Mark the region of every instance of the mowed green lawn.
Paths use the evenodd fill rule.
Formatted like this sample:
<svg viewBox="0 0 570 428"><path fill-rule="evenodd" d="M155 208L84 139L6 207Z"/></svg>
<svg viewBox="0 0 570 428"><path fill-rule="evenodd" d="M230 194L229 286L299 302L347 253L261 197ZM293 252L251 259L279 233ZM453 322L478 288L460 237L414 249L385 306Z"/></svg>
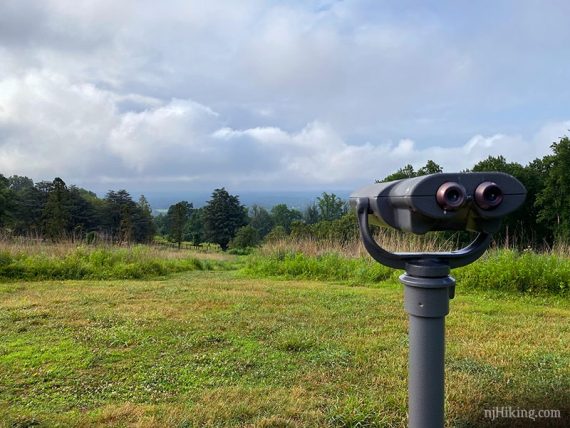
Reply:
<svg viewBox="0 0 570 428"><path fill-rule="evenodd" d="M241 278L234 272L193 272L153 281L74 281L0 284L0 419L5 426L200 426L319 427L406 426L407 326L400 287L393 284L371 288L319 282L300 282ZM559 297L526 297L462 291L459 284L447 323L447 392L446 403L448 424L455 427L500 426L482 418L484 409L499 406L561 410L564 419L551 426L570 426L570 302ZM544 421L524 421L520 426L548 426ZM513 426L513 420L502 420L502 426Z"/></svg>

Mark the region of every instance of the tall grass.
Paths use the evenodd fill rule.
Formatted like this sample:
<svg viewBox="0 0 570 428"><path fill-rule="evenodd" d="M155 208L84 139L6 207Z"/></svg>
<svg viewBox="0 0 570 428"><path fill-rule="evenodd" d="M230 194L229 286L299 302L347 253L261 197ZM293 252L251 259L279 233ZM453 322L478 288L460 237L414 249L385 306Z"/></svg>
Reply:
<svg viewBox="0 0 570 428"><path fill-rule="evenodd" d="M510 249L495 249L488 253L478 261L470 265L454 270L453 274L461 287L476 289L511 291L530 293L570 294L570 258L562 254L550 253L538 253L528 250L522 252Z"/></svg>
<svg viewBox="0 0 570 428"><path fill-rule="evenodd" d="M243 273L253 277L272 277L345 281L351 284L374 284L385 280L396 281L401 272L383 266L373 261L358 241L343 244L307 239L285 239L268 243L247 258ZM457 278L459 287L467 288L529 293L570 294L570 259L567 247L560 246L548 252L538 253L529 250L521 251L505 248L492 248L478 261L465 267L453 270L452 274ZM394 234L387 234L378 238L384 246L396 251L440 251L450 249L452 241L443 242L431 238L411 236L409 240Z"/></svg>
<svg viewBox="0 0 570 428"><path fill-rule="evenodd" d="M255 277L280 277L286 279L306 279L336 281L344 281L353 284L370 284L386 280L393 276L393 270L379 264L368 258L361 257L355 258L346 258L334 252L315 255L307 255L300 252L287 251L268 254L255 253L248 257L245 266L242 270L243 274Z"/></svg>
<svg viewBox="0 0 570 428"><path fill-rule="evenodd" d="M93 247L66 243L54 245L39 244L35 245L4 243L0 245L0 280L41 280L90 279L141 279L162 276L170 273L188 271L222 269L228 268L231 263L226 257L211 258L198 257L186 251L162 250L147 246L118 247L104 246Z"/></svg>
<svg viewBox="0 0 570 428"><path fill-rule="evenodd" d="M331 239L320 239L312 237L295 237L287 236L280 239L272 240L261 247L260 254L272 254L278 252L300 252L306 255L321 255L331 253L335 253L347 258L360 257L367 254L358 236L346 241ZM375 239L386 249L394 252L427 251L435 252L440 251L447 251L457 247L462 236L456 233L444 239L441 234L430 233L423 235L411 235L388 229L380 229L375 234Z"/></svg>

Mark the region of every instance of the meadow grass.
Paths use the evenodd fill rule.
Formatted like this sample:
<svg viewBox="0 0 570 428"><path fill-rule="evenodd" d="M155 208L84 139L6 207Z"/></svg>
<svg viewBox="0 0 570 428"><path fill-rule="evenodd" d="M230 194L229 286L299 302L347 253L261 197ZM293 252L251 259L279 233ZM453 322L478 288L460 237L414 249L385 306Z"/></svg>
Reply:
<svg viewBox="0 0 570 428"><path fill-rule="evenodd" d="M399 273L373 262L356 244L329 246L317 241L302 243L302 252L291 242L270 243L250 256L241 257L138 246L125 248L78 246L71 244L23 246L0 244L0 326L3 333L0 343L0 426L155 426L364 427L405 426L407 336ZM497 406L561 409L565 418L570 417L570 303L566 297L570 280L570 261L565 253L537 253L494 249L472 266L454 270L459 285L448 321L447 388L446 402L449 427L514 426L511 419L492 423L483 418L483 410ZM547 426L567 426L564 419Z"/></svg>
<svg viewBox="0 0 570 428"><path fill-rule="evenodd" d="M0 243L0 280L101 279L140 279L157 277L176 272L230 268L233 257L218 253L205 253L154 247L141 245L126 247L77 245L73 243L24 245L5 243Z"/></svg>
<svg viewBox="0 0 570 428"><path fill-rule="evenodd" d="M238 256L221 252L182 250L165 247L139 245L127 247L78 245L71 243L50 244L10 243L0 241L0 280L133 279L148 279L179 272L199 270L229 270L239 268L242 275L254 278L275 277L286 279L306 279L342 282L352 285L373 285L386 280L397 282L400 272L385 267L372 260L358 241L341 243L308 239L289 239L268 242L248 256ZM452 272L463 288L484 289L525 293L543 293L567 295L570 291L570 256L567 247L558 246L553 250L541 253L503 248L492 248L477 262ZM379 237L385 246L393 250L404 251L410 250L410 245L416 245L423 251L439 251L450 248L453 240L441 242L429 237L413 237L412 242L405 243L401 235L387 234Z"/></svg>
<svg viewBox="0 0 570 428"><path fill-rule="evenodd" d="M286 252L277 252L270 254L266 253L262 254L256 253L247 257L241 274L248 276L260 278L267 277L278 277L284 279L305 279L335 281L340 281L355 285L374 285L395 275L395 271L377 263L369 257L346 258L334 252L311 256L300 252L288 251Z"/></svg>
<svg viewBox="0 0 570 428"><path fill-rule="evenodd" d="M384 280L398 282L398 278L402 271L396 271L378 264L367 254L356 246L326 246L309 240L296 242L286 241L267 244L248 257L241 272L245 275L254 278L273 277L285 279L309 279L333 281L343 281L351 285L373 285ZM452 271L452 275L457 279L459 287L521 293L569 295L570 291L570 258L565 252L552 252L536 253L530 250L520 251L504 248L495 248L487 251L484 256L473 264ZM431 247L435 252L438 248Z"/></svg>
<svg viewBox="0 0 570 428"><path fill-rule="evenodd" d="M36 426L310 427L404 427L406 422L407 321L403 309L401 287L390 281L380 287L352 287L316 281L285 281L240 278L233 272L196 271L173 275L161 280L11 282L0 284L0 426L13 427ZM561 409L564 419L551 426L567 426L570 398L570 302L560 296L522 296L475 290L458 290L447 319L446 400L448 427L502 426L483 419L483 409L506 405L523 408ZM513 426L510 419L503 426Z"/></svg>
<svg viewBox="0 0 570 428"><path fill-rule="evenodd" d="M562 254L552 253L537 253L530 251L520 251L505 249L496 249L490 251L473 264L452 271L461 287L465 288L510 291L521 293L545 293L570 295L570 257Z"/></svg>

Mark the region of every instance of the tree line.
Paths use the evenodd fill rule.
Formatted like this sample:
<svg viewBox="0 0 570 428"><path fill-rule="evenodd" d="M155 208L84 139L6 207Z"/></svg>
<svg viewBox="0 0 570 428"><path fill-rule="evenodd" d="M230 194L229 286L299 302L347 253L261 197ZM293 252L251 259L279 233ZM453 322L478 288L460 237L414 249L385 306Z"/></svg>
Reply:
<svg viewBox="0 0 570 428"><path fill-rule="evenodd" d="M74 186L69 186L58 176L52 181L43 181L35 183L30 178L16 175L7 178L0 174L0 229L9 234L43 238L55 241L66 239L85 239L89 240L104 239L117 243L136 242L151 242L156 230L150 205L143 195L135 202L126 190L110 191L101 199L93 192Z"/></svg>
<svg viewBox="0 0 570 428"><path fill-rule="evenodd" d="M296 224L312 224L324 220L334 220L347 213L347 204L335 195L325 193L302 212L281 203L269 210L255 204L249 209L240 203L238 196L229 194L225 188L215 189L205 207L195 208L191 202L181 201L169 207L167 213L153 216L151 207L143 194L136 202L126 190L110 191L102 199L90 191L72 185L68 186L59 176L52 181L33 182L31 178L15 175L7 178L0 174L0 229L6 236L24 236L50 240L54 242L65 240L85 240L90 243L99 240L118 244L129 243L150 243L157 234L177 243L188 242L198 245L205 242L218 244L224 250L230 246L242 248L255 246L271 233L275 237L288 235Z"/></svg>
<svg viewBox="0 0 570 428"><path fill-rule="evenodd" d="M254 247L266 239L277 239L296 232L300 228L337 220L348 214L348 204L334 194L324 193L302 211L289 207L285 204L277 204L269 210L256 204L249 208L240 204L238 196L230 195L225 188L214 190L208 203L203 208L194 208L192 203L181 201L170 206L167 213L156 216L155 221L158 234L168 238L179 245L183 242L191 242L195 245L205 242L218 244L224 250L230 247L238 249Z"/></svg>
<svg viewBox="0 0 570 428"><path fill-rule="evenodd" d="M157 234L177 243L188 242L198 245L205 242L218 244L222 249L253 247L265 240L289 236L342 241L353 239L357 234L355 216L349 210L346 202L334 194L325 192L303 210L292 209L285 204L277 204L269 210L256 204L248 208L241 204L238 196L229 194L225 188L215 189L205 207L195 208L191 202L181 201L171 205L166 213L153 216L150 205L143 195L135 202L126 190L110 191L102 198L87 190L74 186L68 186L61 178L35 183L29 178L20 176L3 177L0 173L0 229L11 235L35 236L56 241L63 239L105 239L114 243L151 242ZM522 208L505 219L502 230L495 238L511 245L540 247L551 246L556 242L570 242L570 139L564 137L551 145L552 153L524 165L506 160L503 156L489 157L473 166L469 171L500 171L513 175L525 185L528 191L527 201ZM442 172L442 168L431 160L416 171L412 165L407 165L378 181L389 181Z"/></svg>

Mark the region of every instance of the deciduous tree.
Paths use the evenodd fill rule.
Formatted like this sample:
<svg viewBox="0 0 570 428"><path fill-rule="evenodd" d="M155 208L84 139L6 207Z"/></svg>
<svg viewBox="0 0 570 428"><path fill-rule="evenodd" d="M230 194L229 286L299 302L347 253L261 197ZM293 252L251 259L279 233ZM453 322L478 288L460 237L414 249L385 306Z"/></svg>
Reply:
<svg viewBox="0 0 570 428"><path fill-rule="evenodd" d="M237 230L235 237L230 241L229 248L244 249L254 247L258 245L261 240L259 232L254 227L250 225L246 225Z"/></svg>
<svg viewBox="0 0 570 428"><path fill-rule="evenodd" d="M58 177L53 180L52 186L48 194L47 200L43 210L43 217L45 224L45 230L47 237L54 241L60 240L67 233L70 220L69 192L65 183L61 178Z"/></svg>
<svg viewBox="0 0 570 428"><path fill-rule="evenodd" d="M253 228L257 230L261 238L265 237L269 233L273 227L273 220L270 214L266 209L262 207L257 205L253 205L249 211L249 223Z"/></svg>
<svg viewBox="0 0 570 428"><path fill-rule="evenodd" d="M302 214L297 210L293 209L289 209L286 204L276 204L271 210L271 216L273 221L274 227L280 226L284 229L287 234L290 233L291 225L293 221L302 219Z"/></svg>
<svg viewBox="0 0 570 428"><path fill-rule="evenodd" d="M320 220L326 220L330 221L338 219L342 217L347 211L348 207L346 202L337 196L333 193L331 194L323 192L321 196L317 198L317 204L319 211L319 216Z"/></svg>
<svg viewBox="0 0 570 428"><path fill-rule="evenodd" d="M545 179L544 186L537 199L537 204L540 208L538 219L542 223L549 225L556 238L566 241L570 240L570 138L564 137L558 142L551 145L554 154L544 159L544 168L547 172Z"/></svg>
<svg viewBox="0 0 570 428"><path fill-rule="evenodd" d="M5 178L1 173L0 175L0 227L6 226L4 225L9 215L13 194L9 186L9 180Z"/></svg>

